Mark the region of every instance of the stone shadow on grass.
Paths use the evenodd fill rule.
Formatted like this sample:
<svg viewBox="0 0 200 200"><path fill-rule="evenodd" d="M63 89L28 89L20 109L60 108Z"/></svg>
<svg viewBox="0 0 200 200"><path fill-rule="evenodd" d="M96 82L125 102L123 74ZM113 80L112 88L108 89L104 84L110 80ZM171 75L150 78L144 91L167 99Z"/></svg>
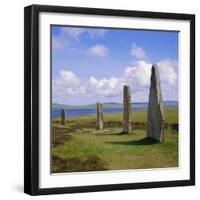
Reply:
<svg viewBox="0 0 200 200"><path fill-rule="evenodd" d="M110 144L125 145L153 145L159 143L158 141L152 138L146 137L144 138L139 140L127 141L122 141L110 142L106 142L104 143Z"/></svg>
<svg viewBox="0 0 200 200"><path fill-rule="evenodd" d="M112 135L113 136L124 135L135 134L135 132L129 133L128 133L121 131L122 132L110 133L97 133L94 135L99 136L104 136L108 135L108 136Z"/></svg>

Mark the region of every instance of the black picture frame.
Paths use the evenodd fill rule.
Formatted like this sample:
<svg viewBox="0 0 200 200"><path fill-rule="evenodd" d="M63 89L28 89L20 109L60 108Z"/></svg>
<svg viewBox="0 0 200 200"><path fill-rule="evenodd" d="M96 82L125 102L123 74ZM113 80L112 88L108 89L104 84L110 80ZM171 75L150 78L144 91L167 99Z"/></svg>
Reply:
<svg viewBox="0 0 200 200"><path fill-rule="evenodd" d="M119 10L73 7L52 6L42 5L32 5L24 8L24 14L24 89L25 93L24 94L24 192L31 195L39 195L54 194L67 193L90 192L133 189L154 188L195 185L195 15L187 14L164 13L158 12L151 12ZM159 19L184 20L189 21L190 25L190 99L190 179L188 180L167 181L157 182L133 183L84 186L73 187L39 188L39 15L41 12L60 13L69 13L112 16L150 18Z"/></svg>

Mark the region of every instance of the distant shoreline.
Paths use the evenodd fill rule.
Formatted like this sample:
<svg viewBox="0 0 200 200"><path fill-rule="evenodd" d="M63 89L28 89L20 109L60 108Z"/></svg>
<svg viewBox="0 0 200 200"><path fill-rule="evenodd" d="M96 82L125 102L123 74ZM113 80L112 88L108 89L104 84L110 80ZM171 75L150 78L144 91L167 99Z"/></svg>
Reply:
<svg viewBox="0 0 200 200"><path fill-rule="evenodd" d="M96 109L96 104L83 105L77 106L68 105L56 104L53 103L52 105L52 109L54 110L59 109L57 110L62 109ZM123 104L121 103L115 103L109 102L111 103L101 103L103 104L103 108L106 109L121 109L123 108ZM138 102L134 103L131 103L133 108L143 108L143 109L148 107L148 103L144 102ZM178 101L164 101L164 105L165 109L167 107L178 107Z"/></svg>

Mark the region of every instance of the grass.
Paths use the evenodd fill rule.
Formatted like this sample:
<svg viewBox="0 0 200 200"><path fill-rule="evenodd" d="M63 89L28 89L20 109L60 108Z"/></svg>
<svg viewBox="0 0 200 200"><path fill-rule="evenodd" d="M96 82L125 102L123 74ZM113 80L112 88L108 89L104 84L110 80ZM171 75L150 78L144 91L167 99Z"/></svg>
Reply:
<svg viewBox="0 0 200 200"><path fill-rule="evenodd" d="M84 115L86 116L72 117L68 117L66 126L77 125L95 125L96 123L96 115ZM173 108L167 108L169 109L165 109L165 122L168 123L178 123L178 114L177 109ZM105 113L104 116L104 121L107 122L111 121L112 122L121 122L123 118L123 113ZM147 119L147 112L145 111L136 111L132 113L132 116L133 122L141 122L145 123ZM60 118L53 118L54 127L55 125L56 127L56 123L54 122L58 122L57 125L59 127L60 127L60 123L59 123Z"/></svg>
<svg viewBox="0 0 200 200"><path fill-rule="evenodd" d="M146 138L146 131L139 129L133 130L133 134L122 134L122 129L120 126L108 127L102 130L96 130L96 119L94 115L89 116L73 117L68 118L67 126L61 126L58 119L53 119L53 126L58 128L54 139L55 139L52 151L53 172L62 172L85 171L113 170L132 169L160 168L167 167L178 167L178 135L176 130L166 129L165 132L165 140L162 144L150 138ZM176 109L167 109L165 113L167 123L176 123L178 122ZM122 113L113 113L104 115L104 121L121 121ZM146 122L146 112L134 112L133 115L134 122Z"/></svg>

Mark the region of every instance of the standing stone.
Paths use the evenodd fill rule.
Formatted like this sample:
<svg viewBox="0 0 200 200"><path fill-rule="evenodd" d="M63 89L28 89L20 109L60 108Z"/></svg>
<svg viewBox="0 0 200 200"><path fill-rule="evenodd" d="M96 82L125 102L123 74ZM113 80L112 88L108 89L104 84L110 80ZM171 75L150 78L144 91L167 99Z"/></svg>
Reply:
<svg viewBox="0 0 200 200"><path fill-rule="evenodd" d="M61 125L65 125L65 110L63 109L61 109Z"/></svg>
<svg viewBox="0 0 200 200"><path fill-rule="evenodd" d="M159 73L157 64L152 66L151 77L151 83L150 90L148 107L147 126L147 137L153 138L161 142L164 140L164 118L163 103L162 94L161 90Z"/></svg>
<svg viewBox="0 0 200 200"><path fill-rule="evenodd" d="M131 96L130 87L126 85L125 84L123 91L123 104L124 108L123 113L123 132L126 133L131 133L132 130L131 125Z"/></svg>
<svg viewBox="0 0 200 200"><path fill-rule="evenodd" d="M103 129L103 116L102 107L102 103L101 102L97 102L97 129Z"/></svg>

